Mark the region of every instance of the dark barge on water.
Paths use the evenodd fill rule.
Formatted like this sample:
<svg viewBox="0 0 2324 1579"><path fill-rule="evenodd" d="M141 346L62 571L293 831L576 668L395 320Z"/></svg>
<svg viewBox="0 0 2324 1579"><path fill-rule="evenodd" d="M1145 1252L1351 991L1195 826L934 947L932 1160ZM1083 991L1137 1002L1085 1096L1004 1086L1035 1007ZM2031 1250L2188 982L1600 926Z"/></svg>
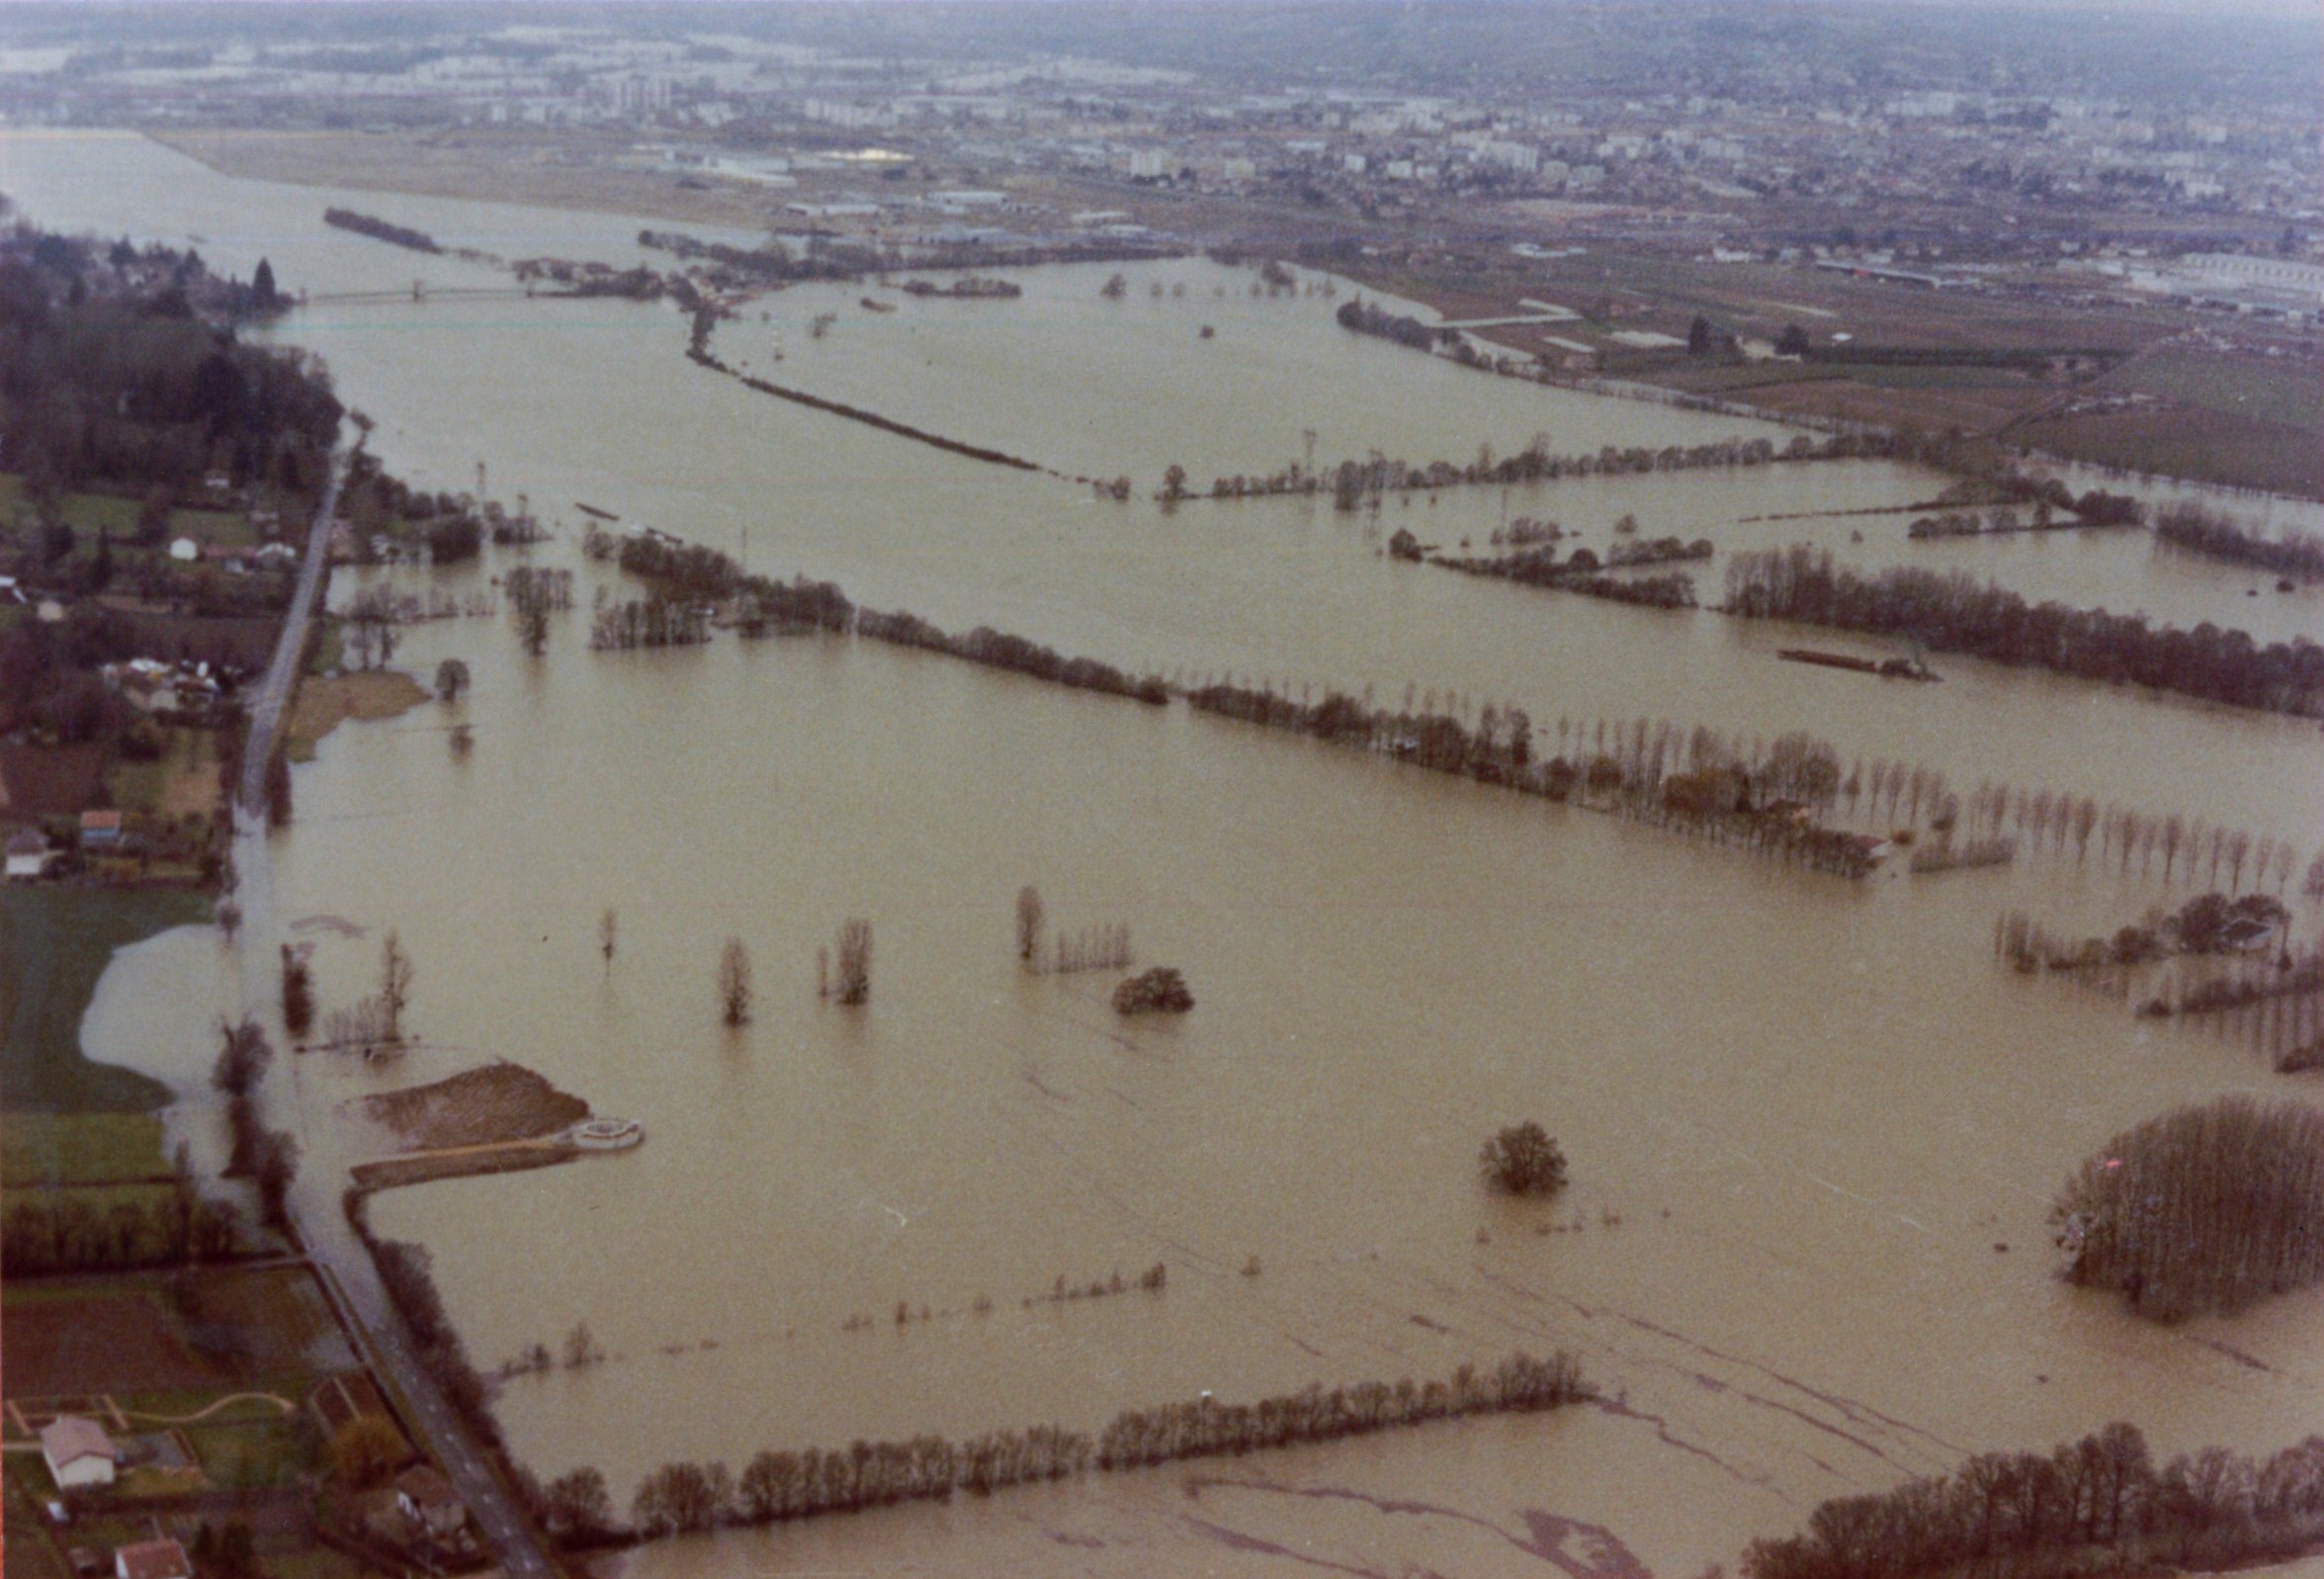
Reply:
<svg viewBox="0 0 2324 1579"><path fill-rule="evenodd" d="M1786 648L1778 651L1777 657L1783 659L1877 675L1884 678L1897 678L1926 682L1937 682L1942 678L1917 658L1894 657L1877 660L1851 655L1802 648Z"/></svg>

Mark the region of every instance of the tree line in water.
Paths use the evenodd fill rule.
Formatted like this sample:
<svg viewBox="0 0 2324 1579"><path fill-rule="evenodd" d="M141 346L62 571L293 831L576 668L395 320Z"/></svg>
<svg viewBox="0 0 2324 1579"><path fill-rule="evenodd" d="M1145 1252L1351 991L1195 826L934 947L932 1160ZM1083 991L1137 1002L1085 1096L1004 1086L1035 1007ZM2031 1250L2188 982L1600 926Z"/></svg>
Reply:
<svg viewBox="0 0 2324 1579"><path fill-rule="evenodd" d="M2262 647L2247 633L2202 623L2192 630L2150 626L2145 616L2073 609L2052 601L2031 606L2022 596L1958 570L1942 573L1906 566L1868 571L1838 564L1830 551L1799 545L1789 549L1738 553L1728 563L1725 612L1743 618L1770 618L1873 634L1909 636L1938 651L1960 653L2015 666L2042 667L2083 678L2130 683L2237 706L2312 717L2324 715L2324 648L2302 637Z"/></svg>
<svg viewBox="0 0 2324 1579"><path fill-rule="evenodd" d="M1475 557L1432 556L1429 563L1468 573L1515 581L1521 584L1567 590L1615 601L1668 609L1696 607L1694 580L1682 571L1618 577L1599 572L1708 560L1716 550L1707 538L1686 542L1673 535L1660 538L1613 543L1602 558L1585 546L1560 560L1555 543L1540 543L1507 555ZM1421 558L1409 532L1401 530L1392 537L1389 553L1400 558Z"/></svg>
<svg viewBox="0 0 2324 1579"><path fill-rule="evenodd" d="M2176 550L2224 563L2262 570L2291 580L2312 582L2324 580L2324 537L2290 528L2272 537L2223 512L2212 511L2193 502L2168 506L2157 513L2154 525L2156 540Z"/></svg>
<svg viewBox="0 0 2324 1579"><path fill-rule="evenodd" d="M1913 1575L1987 1574L2006 1579L2105 1579L2109 1576L2173 1571L2211 1572L2302 1554L2324 1539L2324 1437L2313 1436L2261 1461L2216 1446L2177 1456L2158 1468L2138 1428L2119 1421L2044 1454L1988 1452L1971 1457L1949 1476L1915 1479L1887 1492L1827 1500L1812 1512L1805 1535L1753 1541L1742 1559L1745 1579L1906 1579Z"/></svg>
<svg viewBox="0 0 2324 1579"><path fill-rule="evenodd" d="M1927 828L1948 845L1955 828L1997 838L2011 827L2033 852L2074 850L2082 862L2095 835L2102 858L2148 871L2159 861L2167 881L2205 858L2215 879L2222 866L2239 887L2244 866L2283 887L2296 856L2290 843L2173 815L2157 816L2064 792L1983 783L1965 799L1951 789L1943 772L1915 763L1857 759L1845 768L1831 745L1802 734L1750 743L1703 726L1687 732L1668 721L1559 721L1555 755L1536 746L1531 718L1521 709L1487 706L1470 719L1439 710L1435 691L1419 701L1409 686L1401 711L1331 689L1314 701L1312 689L1157 674L1139 676L985 627L958 637L907 611L859 610L834 583L747 574L725 553L653 533L624 538L593 532L591 552L676 596L747 602L773 630L846 633L934 652L1057 683L1163 706L1175 695L1200 710L1391 755L1430 768L1628 816L1729 845L1849 875L1867 875L1877 859L1864 835L1804 823L1795 815L1765 816L1770 800L1796 801L1829 815L1844 801L1849 817L1883 817L1885 827ZM2309 878L2324 894L2324 857Z"/></svg>
<svg viewBox="0 0 2324 1579"><path fill-rule="evenodd" d="M2324 1281L2324 1111L2293 1101L2263 1102L2238 1095L2179 1108L2115 1136L2084 1163L2061 1190L2052 1212L2069 1262L2065 1276L2076 1284L2119 1291L2137 1314L2167 1322L2215 1311L2233 1313L2271 1296Z"/></svg>
<svg viewBox="0 0 2324 1579"><path fill-rule="evenodd" d="M722 1463L666 1463L644 1480L632 1504L633 1533L646 1538L735 1525L755 1526L918 1500L945 1501L960 1491L982 1496L1016 1484L1148 1467L1173 1461L1336 1440L1464 1416L1552 1409L1593 1397L1572 1356L1561 1353L1546 1360L1518 1353L1486 1372L1464 1364L1450 1378L1325 1388L1321 1384L1248 1405L1223 1404L1209 1397L1121 1413L1095 1437L1054 1426L985 1434L959 1443L929 1434L896 1442L856 1442L846 1448L760 1452L735 1476Z"/></svg>

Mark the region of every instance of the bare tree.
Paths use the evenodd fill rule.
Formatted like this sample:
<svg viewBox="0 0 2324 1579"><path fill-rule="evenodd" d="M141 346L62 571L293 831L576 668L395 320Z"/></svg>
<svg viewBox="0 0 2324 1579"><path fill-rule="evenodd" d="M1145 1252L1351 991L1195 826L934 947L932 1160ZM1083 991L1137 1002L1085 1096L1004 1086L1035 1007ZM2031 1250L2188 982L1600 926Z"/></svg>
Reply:
<svg viewBox="0 0 2324 1579"><path fill-rule="evenodd" d="M837 938L835 951L837 968L832 996L843 1006L859 1006L868 1002L871 992L872 928L867 920L851 919L843 923Z"/></svg>
<svg viewBox="0 0 2324 1579"><path fill-rule="evenodd" d="M255 1019L247 1016L237 1024L230 1024L221 1019L218 1028L221 1039L220 1051L214 1067L212 1083L216 1090L231 1097L246 1097L253 1091L271 1062L273 1054L262 1028Z"/></svg>
<svg viewBox="0 0 2324 1579"><path fill-rule="evenodd" d="M1033 962L1039 949L1045 910L1041 896L1036 886L1026 885L1017 895L1015 907L1015 931L1017 952L1020 961L1029 964Z"/></svg>
<svg viewBox="0 0 2324 1579"><path fill-rule="evenodd" d="M730 937L722 953L717 974L718 991L725 1024L736 1027L748 1023L753 997L751 964L746 950L738 938Z"/></svg>
<svg viewBox="0 0 2324 1579"><path fill-rule="evenodd" d="M383 945L380 1002L383 1012L382 1040L392 1045L402 1040L401 1016L408 1003L415 970L408 955L401 950L397 932L390 928Z"/></svg>

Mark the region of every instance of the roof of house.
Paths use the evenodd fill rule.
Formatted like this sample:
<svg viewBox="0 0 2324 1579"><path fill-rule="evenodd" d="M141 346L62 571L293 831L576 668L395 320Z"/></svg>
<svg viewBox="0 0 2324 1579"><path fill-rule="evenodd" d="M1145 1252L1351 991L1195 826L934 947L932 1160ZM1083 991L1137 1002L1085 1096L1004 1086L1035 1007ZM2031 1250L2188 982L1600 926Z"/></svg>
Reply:
<svg viewBox="0 0 2324 1579"><path fill-rule="evenodd" d="M116 1551L118 1569L124 1579L190 1579L191 1567L183 1546L174 1538L165 1537L120 1546Z"/></svg>
<svg viewBox="0 0 2324 1579"><path fill-rule="evenodd" d="M54 1465L60 1467L86 1456L101 1456L117 1462L121 1455L102 1427L96 1421L83 1417L64 1415L41 1429L40 1440L44 1456Z"/></svg>
<svg viewBox="0 0 2324 1579"><path fill-rule="evenodd" d="M121 831L123 824L123 813L118 810L90 810L80 814L80 826L83 832Z"/></svg>
<svg viewBox="0 0 2324 1579"><path fill-rule="evenodd" d="M8 838L5 848L6 854L13 856L45 854L49 848L44 835L35 829L20 829Z"/></svg>
<svg viewBox="0 0 2324 1579"><path fill-rule="evenodd" d="M448 1477L431 1465L420 1464L406 1470L394 1480L395 1489L416 1504L425 1507L458 1506L461 1500Z"/></svg>

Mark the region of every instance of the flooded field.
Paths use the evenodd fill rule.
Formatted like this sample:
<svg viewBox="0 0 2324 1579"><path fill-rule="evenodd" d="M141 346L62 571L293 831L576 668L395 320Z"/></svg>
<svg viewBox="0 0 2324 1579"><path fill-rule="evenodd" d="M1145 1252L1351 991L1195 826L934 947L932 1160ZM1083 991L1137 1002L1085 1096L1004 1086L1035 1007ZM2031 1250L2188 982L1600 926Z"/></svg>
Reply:
<svg viewBox="0 0 2324 1579"><path fill-rule="evenodd" d="M2064 1175L2106 1137L2171 1103L2229 1090L2296 1090L2235 1045L2000 969L1989 956L1994 917L2010 906L2097 928L2184 895L2065 861L1864 885L1815 877L1582 812L1199 716L833 638L592 655L571 613L533 661L495 620L416 627L398 657L416 674L457 656L475 685L457 712L436 706L333 733L298 778L238 953L193 931L141 945L107 976L84 1035L91 1055L198 1086L215 1007L270 992L272 935L314 941L322 1003L367 992L381 934L396 927L418 967L411 1015L428 1048L386 1072L304 1056L269 1094L297 1115L306 1212L327 1222L353 1097L506 1056L649 1138L636 1153L381 1195L373 1220L429 1248L458 1322L486 1367L584 1322L603 1364L511 1379L497 1409L517 1454L545 1476L592 1463L624 1503L642 1474L668 1460L1053 1423L1092 1432L1120 1407L1431 1374L1523 1349L1571 1348L1607 1398L1598 1405L644 1548L618 1564L631 1579L771 1570L1278 1574L1320 1562L1390 1572L1686 1574L1796 1524L1819 1498L1945 1468L1982 1447L2045 1447L2118 1417L2141 1423L2162 1453L2212 1442L2268 1449L2324 1416L2324 1299L2167 1330L2056 1281L2045 1218ZM1894 685L1776 661L1797 633L1663 615L1391 563L1378 552L1395 526L1443 542L1554 515L1602 550L1616 514L1722 549L1828 541L1868 563L1953 563L2031 595L2313 634L2314 594L2244 599L2250 578L2153 554L2133 535L1902 543L1903 515L1746 523L1933 497L1944 480L1906 468L1854 463L1445 492L1372 519L1296 501L1115 505L765 397L682 361L684 328L668 309L601 302L310 307L275 331L327 357L398 474L497 493L572 521L585 502L956 627L988 623L1070 651L1163 669L1375 687L1392 702L1407 684L1562 715L1815 730L1844 753L1924 761L1952 775L2070 789L2295 838L2305 856L2324 831L2324 743L2314 725L1938 658L1943 686ZM1324 452L1375 448L1417 459L1520 443L1697 443L1744 431L1731 420L1542 392L1354 339L1320 298L1096 296L1108 269L1032 274L1020 303L905 303L814 344L812 389L1050 463L1151 481L1168 459L1200 476L1292 460L1305 405L1343 423ZM260 251L318 294L438 262L324 230L325 200L223 179L144 144L0 139L0 185L40 219ZM1199 1003L1173 1023L1124 1023L1105 1005L1114 976L1032 977L1009 954L1010 902L1039 886L1055 928L1128 923L1140 961L1184 969ZM1484 1194L1479 1142L1521 1117L1542 1121L1572 1157L1574 1187L1554 1205ZM1102 347L1097 369L1165 369L1143 426L1119 379L1037 390L1045 334L1036 307ZM816 949L866 917L877 935L871 1006L844 1011L815 998ZM524 237L529 211L347 198L446 236ZM754 960L760 1003L739 1031L720 1025L712 970L728 937ZM560 214L536 247L616 258L634 224ZM1059 1303L1054 1285L1167 1266L1167 1287ZM1194 360L1213 350L1274 369L1262 410ZM532 556L576 567L583 611L602 573L562 540ZM455 592L518 560L437 578ZM445 729L474 725L474 750L456 757Z"/></svg>

